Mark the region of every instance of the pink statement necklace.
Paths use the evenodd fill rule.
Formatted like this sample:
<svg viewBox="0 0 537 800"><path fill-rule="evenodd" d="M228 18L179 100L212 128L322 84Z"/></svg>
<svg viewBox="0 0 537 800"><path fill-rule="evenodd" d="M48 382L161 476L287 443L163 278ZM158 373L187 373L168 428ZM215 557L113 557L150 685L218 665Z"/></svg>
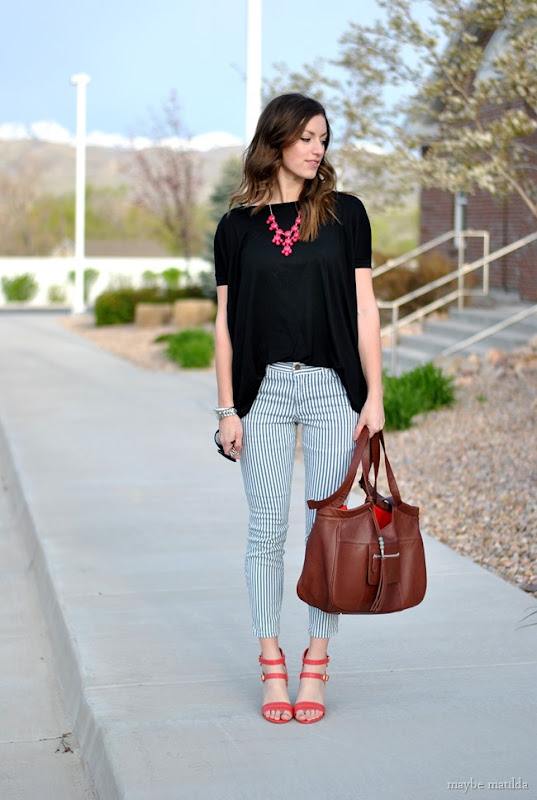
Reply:
<svg viewBox="0 0 537 800"><path fill-rule="evenodd" d="M297 207L297 215L294 223L289 230L284 231L280 228L272 211L271 205L269 203L269 216L266 222L269 226L269 231L276 231L272 239L272 243L279 247L283 244L281 252L284 256L289 256L292 252L292 247L299 239L299 232L301 221L301 215Z"/></svg>

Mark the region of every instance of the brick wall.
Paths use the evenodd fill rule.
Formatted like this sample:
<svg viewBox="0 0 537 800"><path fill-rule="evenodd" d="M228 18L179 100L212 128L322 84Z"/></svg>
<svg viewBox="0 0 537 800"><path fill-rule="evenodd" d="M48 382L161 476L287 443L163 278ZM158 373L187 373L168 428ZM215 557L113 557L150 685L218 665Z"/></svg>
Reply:
<svg viewBox="0 0 537 800"><path fill-rule="evenodd" d="M478 192L467 197L467 213L466 224L469 229L488 230L491 237L491 252L509 244L537 230L537 218L532 214L519 196L514 194L507 199L500 199L483 192ZM537 243L533 243L492 264L490 268L490 287L514 291L523 299L537 302ZM420 243L424 243L454 228L455 197L439 189L424 189L421 194L420 209ZM537 181L537 132L524 139L528 147L526 153L528 172ZM474 261L482 256L482 240L468 240L466 262ZM495 104L483 110L482 119L488 122L498 117L503 112ZM457 251L453 241L439 248L453 263L457 265ZM519 99L512 107L525 106L524 101Z"/></svg>
<svg viewBox="0 0 537 800"><path fill-rule="evenodd" d="M467 197L467 228L489 230L491 238L491 252L537 230L537 220L530 212L518 196L513 196L505 201L482 192ZM493 263L490 268L490 287L514 291L523 299L537 302L537 243L533 243ZM424 243L437 236L454 228L454 196L439 189L424 189L421 194L420 207L420 243ZM467 250L466 261L471 261L481 257L482 252L481 240L469 240ZM438 248L456 265L457 261L457 253L453 241Z"/></svg>
<svg viewBox="0 0 537 800"><path fill-rule="evenodd" d="M423 244L454 228L454 196L439 189L433 188L421 190L420 203L420 244ZM438 247L440 251L456 264L457 260L457 254L453 242L449 242Z"/></svg>

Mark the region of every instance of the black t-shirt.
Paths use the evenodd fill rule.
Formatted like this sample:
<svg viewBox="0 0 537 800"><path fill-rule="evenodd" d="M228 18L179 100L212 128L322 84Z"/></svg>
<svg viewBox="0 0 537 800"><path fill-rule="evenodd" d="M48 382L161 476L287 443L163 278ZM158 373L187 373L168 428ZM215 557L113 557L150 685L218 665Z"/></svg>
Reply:
<svg viewBox="0 0 537 800"><path fill-rule="evenodd" d="M314 242L295 242L291 256L281 254L282 247L272 243L273 234L267 225L268 206L253 215L250 208L235 208L221 219L215 235L215 271L217 285L228 285L227 317L233 352L232 377L235 407L241 417L247 414L256 396L268 364L276 362L300 362L313 366L330 367L338 373L346 390L353 409L359 412L365 400L367 389L358 353L357 310L355 268L371 268L371 232L368 217L362 202L355 196L337 193L335 211L337 218L323 226ZM281 229L288 230L294 222L297 212L295 203L272 204L272 210Z"/></svg>

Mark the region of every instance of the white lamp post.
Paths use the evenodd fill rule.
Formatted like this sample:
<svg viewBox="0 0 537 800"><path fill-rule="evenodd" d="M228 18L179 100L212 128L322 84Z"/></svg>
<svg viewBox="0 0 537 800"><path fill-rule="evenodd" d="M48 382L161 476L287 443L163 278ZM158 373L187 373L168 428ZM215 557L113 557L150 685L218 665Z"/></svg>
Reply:
<svg viewBox="0 0 537 800"><path fill-rule="evenodd" d="M261 108L262 66L261 52L262 42L262 0L248 0L247 47L246 104L246 143L250 143L255 131Z"/></svg>
<svg viewBox="0 0 537 800"><path fill-rule="evenodd" d="M86 88L90 81L88 74L80 73L72 76L69 82L77 88L77 108L76 147L76 189L75 212L75 276L74 297L72 309L72 313L81 313L85 312L84 287L85 230L85 201L86 179Z"/></svg>

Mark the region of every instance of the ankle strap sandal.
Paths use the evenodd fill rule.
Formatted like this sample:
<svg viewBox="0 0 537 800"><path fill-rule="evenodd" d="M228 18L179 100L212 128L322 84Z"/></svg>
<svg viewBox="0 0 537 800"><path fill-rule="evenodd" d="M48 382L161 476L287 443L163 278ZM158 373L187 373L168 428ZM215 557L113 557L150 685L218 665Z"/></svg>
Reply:
<svg viewBox="0 0 537 800"><path fill-rule="evenodd" d="M282 702L265 703L261 709L261 713L266 721L276 724L284 724L290 721L293 717L293 708L290 703ZM261 679L263 683L267 680L274 679L280 679L285 680L287 687L288 683L288 676L286 666L285 656L280 648L281 657L278 659L267 659L263 658L262 653L259 657L259 661L260 665L274 666L283 665L285 672L276 672L266 673L262 672ZM289 718L271 718L264 715L271 711L289 712Z"/></svg>
<svg viewBox="0 0 537 800"><path fill-rule="evenodd" d="M294 704L294 717L300 724L311 724L319 721L325 716L326 710L325 705L311 701L302 701ZM303 666L321 666L328 665L330 658L328 655L323 659L316 660L307 658L308 649L304 651L302 662ZM303 670L300 674L300 679L305 678L319 679L325 683L329 680L329 675L316 672L309 672ZM319 716L312 718L307 718L301 719L296 716L296 711L312 710L322 712Z"/></svg>

